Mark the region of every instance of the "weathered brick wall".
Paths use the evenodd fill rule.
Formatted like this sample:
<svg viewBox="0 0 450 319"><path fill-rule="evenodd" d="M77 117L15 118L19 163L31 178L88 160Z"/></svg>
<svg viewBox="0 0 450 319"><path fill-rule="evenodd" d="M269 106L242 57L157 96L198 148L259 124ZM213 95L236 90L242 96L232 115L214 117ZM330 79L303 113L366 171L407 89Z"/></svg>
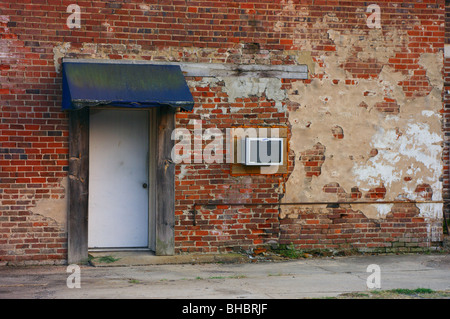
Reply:
<svg viewBox="0 0 450 319"><path fill-rule="evenodd" d="M17 4L13 2L1 2L0 7L0 133L0 260L6 262L21 262L48 261L65 259L67 252L65 224L66 220L65 212L68 146L68 132L66 114L60 111L61 80L53 64L53 55L48 37L51 20L55 22L55 6L47 6L48 14L43 9L39 9L41 4Z"/></svg>
<svg viewBox="0 0 450 319"><path fill-rule="evenodd" d="M250 175L232 174L231 165L226 160L224 151L220 161L196 164L192 159L188 164L181 163L177 166L176 177L176 217L177 221L175 243L180 252L222 252L235 248L247 249L269 242L277 242L279 235L278 207L255 205L261 203L278 203L282 197L282 187L286 179L286 174L262 175ZM219 128L223 134L225 143L226 130L233 127L266 127L270 125L276 127L288 127L287 112L289 105L282 106L285 110L281 112L277 106L277 102L265 96L254 96L230 100L225 81L215 79L207 81L203 79L188 79L197 106L192 113L177 113L177 127L185 127L194 133L196 123L201 123L202 135L208 128ZM280 90L286 90L291 87L289 83L283 83L276 78ZM205 149L211 140L206 138L202 142L202 149ZM215 205L200 205L196 207L194 216L194 204L211 203L219 203ZM290 168L294 164L292 156L290 156ZM249 205L236 205L243 202ZM281 104L288 103L284 100Z"/></svg>
<svg viewBox="0 0 450 319"><path fill-rule="evenodd" d="M194 120L202 120L203 129L214 127L221 129L246 125L265 126L277 125L289 128L290 162L288 174L233 176L227 163L178 164L177 168L175 244L178 252L218 252L240 247L245 249L270 242L293 243L301 248L402 248L429 247L442 233L442 208L437 204L400 204L321 206L256 206L255 203L354 200L440 200L448 195L448 150L442 154L441 99L442 79L445 1L378 1L381 11L380 29L367 27L367 1L154 1L150 2L90 1L75 2L81 7L81 28L69 29L66 25L68 0L33 0L28 3L0 2L0 116L0 261L64 260L66 256L66 215L68 148L67 114L61 111L61 57L278 65L307 64L309 69L309 80L253 79L242 83L240 90L233 85L236 79L218 78L187 78L196 102L193 113L177 113L177 126L192 129ZM219 205L198 207L193 227L193 206L197 201L223 201ZM253 203L246 206L228 206L229 201ZM432 190L422 196L421 188ZM392 168L390 179L386 171L388 166Z"/></svg>
<svg viewBox="0 0 450 319"><path fill-rule="evenodd" d="M445 139L443 154L444 166L443 191L443 196L446 200L450 199L450 172L448 163L449 163L449 138L450 133L449 118L450 104L449 106L450 96L450 50L447 49L450 48L450 2L446 1L445 8L445 45L447 46L446 53L444 57L444 82L443 99L444 103L443 112L443 128ZM448 220L450 220L450 207L446 205L444 211Z"/></svg>
<svg viewBox="0 0 450 319"><path fill-rule="evenodd" d="M282 176L266 190L266 196L271 200L278 198L284 203L294 202L300 197L302 202L351 201L383 201L387 203L374 206L370 205L322 205L254 206L226 206L227 202L241 202L258 203L261 178L270 182L274 177L249 176L231 179L229 165L213 165L209 166L181 165L179 184L195 185L198 170L206 174L210 168L210 180L220 178L218 191L214 192L215 186L208 183L194 187L195 191L186 187L187 193L181 192L179 199L184 203L177 212L180 219L179 238L176 242L181 251L214 251L239 246L246 249L256 244L275 242L286 244L292 243L298 247L308 249L323 248L385 251L400 250L406 251L425 248L441 240L441 221L434 208L419 205L396 203L406 199L422 201L440 199L441 186L432 179L446 178L438 168L426 184L419 174L402 172L398 185L385 185L381 175L377 185L368 186L356 180L347 181L348 188L341 187L338 179L328 178L326 182L313 189L310 184L323 173L322 166L337 154L330 154L321 138L333 142L350 140L348 146L337 149L353 160L360 156L364 162L385 155L386 149L369 148L367 154L352 153L349 148L359 148L357 132L348 130L365 112L354 111L353 118L335 116L333 125L318 128L304 146L291 151L292 160L291 173L294 165L301 176ZM326 6L297 5L281 3L277 16L273 18L275 29L288 39L279 42L292 44L284 53L291 57L282 63L298 62L310 65L310 80L291 81L285 91L287 95L285 122L291 129L296 144L309 133L299 126L310 127L321 120L308 113L292 116L299 109L313 105L307 110L313 112L328 103L336 103L337 95L333 96L327 91L340 91L344 98L336 112L345 111L345 106L364 109L376 114L375 123L370 120L354 125L358 130L378 124L380 128L394 131L397 139L408 134L405 122L395 127L383 127L383 121L391 115L402 117L403 109L422 104L435 87L435 93L441 91L439 80L431 84L428 66L421 61L424 53L434 56L438 65L443 46L443 29L439 21L443 19L443 3L380 3L382 14L382 31L371 30L365 26L367 14L362 3L343 3L332 9ZM232 120L224 114L221 104L209 105L210 110L196 108L193 114L181 115L187 119L201 119L218 127L241 125L240 106L230 103L229 108L233 113ZM246 57L244 61L265 61L260 63L271 63L260 59L261 54L278 55L279 50L264 43L263 31L268 28L258 28L260 35L258 40L241 43L238 47L244 54L246 46L258 44L253 57ZM193 226L193 213L190 205L206 200L212 201L223 200L223 205L197 208L195 217L197 226ZM253 212L266 212L265 218L269 227L255 225L256 219L242 219ZM252 120L255 124L268 125L269 114L263 114ZM441 100L434 99L434 113L438 115L442 107ZM386 79L386 70L400 76L396 79ZM433 123L435 132L441 136L440 121ZM382 88L372 85L374 81L387 82ZM298 196L293 193L308 190L308 196ZM361 144L371 143L361 134ZM229 122L223 126L217 114ZM343 170L338 176L351 175L349 171ZM237 182L242 194L232 188ZM334 159L333 164L337 167L344 164ZM244 183L252 183L252 191L248 190ZM312 97L301 96L299 88ZM239 55L233 62L241 62L243 58ZM415 116L407 116L407 122L412 122ZM414 162L407 158L401 160L409 164ZM440 164L440 155L433 160ZM409 188L404 194L399 188ZM183 236L187 236L188 241L182 241ZM328 111L333 113L333 104ZM434 76L440 75L438 68ZM258 23L265 25L261 18ZM224 93L222 89L213 91Z"/></svg>
<svg viewBox="0 0 450 319"><path fill-rule="evenodd" d="M330 249L340 251L350 250L383 252L406 251L419 251L430 245L427 236L427 224L422 217L418 217L419 210L412 204L399 204L392 207L391 211L384 220L369 219L362 213L356 209L350 209L345 207L331 208L319 213L315 211L301 210L295 219L283 219L281 223L282 235L280 241L286 243L291 243L304 249Z"/></svg>

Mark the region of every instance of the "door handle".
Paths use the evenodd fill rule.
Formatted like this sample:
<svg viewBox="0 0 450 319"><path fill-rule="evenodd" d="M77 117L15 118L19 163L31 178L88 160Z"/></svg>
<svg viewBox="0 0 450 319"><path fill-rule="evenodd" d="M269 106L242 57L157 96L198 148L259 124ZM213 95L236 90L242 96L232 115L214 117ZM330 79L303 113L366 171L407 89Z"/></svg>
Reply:
<svg viewBox="0 0 450 319"><path fill-rule="evenodd" d="M148 186L147 183L145 183L142 185L145 190Z"/></svg>

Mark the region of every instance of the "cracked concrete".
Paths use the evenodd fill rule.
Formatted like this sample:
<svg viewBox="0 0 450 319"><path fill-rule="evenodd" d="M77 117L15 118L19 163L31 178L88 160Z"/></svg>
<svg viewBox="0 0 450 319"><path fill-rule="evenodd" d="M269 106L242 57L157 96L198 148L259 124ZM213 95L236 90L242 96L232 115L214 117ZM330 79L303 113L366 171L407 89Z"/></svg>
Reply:
<svg viewBox="0 0 450 319"><path fill-rule="evenodd" d="M450 256L446 254L437 254L423 255L408 254L404 255L379 255L343 257L312 258L278 262L238 263L166 264L158 264L143 266L111 267L98 267L82 266L80 270L81 288L68 288L66 284L69 274L64 266L0 267L0 299L20 299L24 298L39 299L67 299L90 298L125 299L154 298L185 299L230 299L239 298L278 299L330 297L345 293L368 290L366 283L368 277L371 273L367 271L367 267L372 264L379 265L381 270L381 290L401 288L409 289L428 288L437 291L450 290Z"/></svg>

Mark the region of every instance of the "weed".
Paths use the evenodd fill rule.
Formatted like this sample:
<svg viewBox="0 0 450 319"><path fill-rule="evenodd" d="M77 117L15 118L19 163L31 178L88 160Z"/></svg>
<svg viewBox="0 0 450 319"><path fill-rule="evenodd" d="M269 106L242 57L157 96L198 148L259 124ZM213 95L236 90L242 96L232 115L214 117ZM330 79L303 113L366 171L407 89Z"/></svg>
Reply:
<svg viewBox="0 0 450 319"><path fill-rule="evenodd" d="M431 289L426 288L408 289L398 288L400 289L382 290L371 290L368 292L358 292L346 293L342 294L337 297L333 297L336 299L401 299L446 299L450 298L450 291L435 291Z"/></svg>
<svg viewBox="0 0 450 319"><path fill-rule="evenodd" d="M107 255L109 256L103 256L94 258L100 263L112 263L116 261L120 260L120 258L114 258L113 256Z"/></svg>
<svg viewBox="0 0 450 319"><path fill-rule="evenodd" d="M280 245L279 249L278 247L278 252L281 256L292 259L296 259L304 257L304 252L301 250L297 250L293 244L293 243L288 244L290 245Z"/></svg>
<svg viewBox="0 0 450 319"><path fill-rule="evenodd" d="M388 292L390 292L398 294L410 295L419 294L427 294L434 293L435 291L425 288L418 288L413 290L409 289L393 289Z"/></svg>

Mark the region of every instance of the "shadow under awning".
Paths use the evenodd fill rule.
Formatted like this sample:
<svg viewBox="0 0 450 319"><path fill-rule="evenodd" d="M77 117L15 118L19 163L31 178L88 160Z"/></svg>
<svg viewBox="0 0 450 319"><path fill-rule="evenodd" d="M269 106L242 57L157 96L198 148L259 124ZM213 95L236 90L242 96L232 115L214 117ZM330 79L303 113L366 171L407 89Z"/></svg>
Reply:
<svg viewBox="0 0 450 319"><path fill-rule="evenodd" d="M169 105L175 108L179 107L188 111L192 110L194 103L193 98L180 67L176 65L127 64L83 62L62 62L63 85L62 110L73 110L100 105L105 106L140 108L155 107L165 105Z"/></svg>

